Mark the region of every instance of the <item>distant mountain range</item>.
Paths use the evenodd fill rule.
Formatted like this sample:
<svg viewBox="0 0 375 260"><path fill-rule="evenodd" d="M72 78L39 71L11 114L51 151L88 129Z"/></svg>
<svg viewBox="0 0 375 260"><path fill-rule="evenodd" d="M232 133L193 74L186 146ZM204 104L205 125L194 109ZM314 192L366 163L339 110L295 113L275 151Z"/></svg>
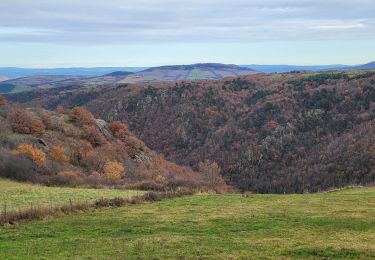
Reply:
<svg viewBox="0 0 375 260"><path fill-rule="evenodd" d="M0 82L0 93L13 93L26 91L38 88L49 88L77 86L84 87L89 87L101 85L106 85L126 83L145 83L165 81L184 80L209 79L221 79L225 77L232 77L244 75L249 75L259 73L251 69L242 67L236 65L214 64L208 64L182 65L157 67L147 69L139 72L115 71L110 71L109 73L102 76L95 76L89 77L86 75L75 76L59 75L39 75L17 78Z"/></svg>
<svg viewBox="0 0 375 260"><path fill-rule="evenodd" d="M241 67L244 67L253 69L260 72L267 73L281 73L295 71L316 71L339 70L347 70L370 69L375 69L375 62L371 62L366 64L353 66L339 64L333 65L313 65L309 66L293 65L259 65L255 64L247 65L241 65Z"/></svg>
<svg viewBox="0 0 375 260"><path fill-rule="evenodd" d="M27 91L37 88L78 87L91 87L101 85L107 85L133 83L147 83L167 81L188 80L221 79L227 77L232 77L248 75L259 73L281 73L293 71L317 71L375 69L375 61L367 64L355 66L339 65L305 66L281 65L238 65L211 63L207 63L188 65L176 65L147 68L127 67L95 68L28 69L18 68L0 68L0 93L11 93Z"/></svg>
<svg viewBox="0 0 375 260"><path fill-rule="evenodd" d="M136 72L141 71L148 68L146 67L103 67L81 68L22 68L8 67L0 68L0 75L10 78L26 77L42 75L44 76L48 75L69 76L89 76L87 77L99 76L107 74L118 71Z"/></svg>
<svg viewBox="0 0 375 260"><path fill-rule="evenodd" d="M135 73L142 72L148 72L158 70L177 70L190 71L194 69L203 70L220 70L220 68L230 69L231 66L237 70L241 68L249 69L265 73L276 73L288 72L298 70L312 71L329 70L363 69L375 69L375 62L371 62L366 64L353 66L337 64L335 65L313 65L309 66L291 65L261 65L255 64L247 65L229 65L213 63L206 63L190 65L179 65L155 67L114 67L70 68L26 68L6 67L0 68L0 81L6 78L14 78L45 75L72 76L83 76L92 77L121 72L130 72Z"/></svg>
<svg viewBox="0 0 375 260"><path fill-rule="evenodd" d="M234 77L244 75L248 75L260 73L250 68L241 67L236 65L232 65L212 63L206 63L204 64L182 65L165 66L157 67L150 68L145 70L128 76L123 80L119 83L130 83L147 82L168 81L181 80L214 79L221 79L227 77Z"/></svg>
<svg viewBox="0 0 375 260"><path fill-rule="evenodd" d="M47 88L70 87L92 87L102 85L109 85L117 83L125 78L124 74L128 75L133 73L125 72L127 73L111 73L106 75L94 77L80 76L60 76L56 75L38 76L23 77L4 81L0 82L0 93L14 93L28 91L38 88Z"/></svg>
<svg viewBox="0 0 375 260"><path fill-rule="evenodd" d="M249 65L241 65L244 67L252 68L252 69L265 73L282 73L294 71L314 71L333 70L341 70L349 67L350 66L342 65L323 65L309 66L289 65L260 65L253 64Z"/></svg>
<svg viewBox="0 0 375 260"><path fill-rule="evenodd" d="M372 62L362 65L349 67L349 69L375 69L375 61L373 62Z"/></svg>

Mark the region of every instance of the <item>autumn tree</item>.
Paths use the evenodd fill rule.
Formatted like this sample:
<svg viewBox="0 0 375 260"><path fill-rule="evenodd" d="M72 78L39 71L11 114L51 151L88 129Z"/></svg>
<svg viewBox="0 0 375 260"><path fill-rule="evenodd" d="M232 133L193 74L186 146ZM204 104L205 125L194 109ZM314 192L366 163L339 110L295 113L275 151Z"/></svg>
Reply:
<svg viewBox="0 0 375 260"><path fill-rule="evenodd" d="M39 136L43 134L45 127L43 123L40 120L33 117L29 114L28 114L26 110L19 106L15 106L10 112L8 117L12 127L13 131L18 133L25 134L31 134Z"/></svg>
<svg viewBox="0 0 375 260"><path fill-rule="evenodd" d="M20 144L14 152L14 154L26 155L36 166L40 167L44 165L46 158L45 153L37 147L30 144L22 144L21 146Z"/></svg>
<svg viewBox="0 0 375 260"><path fill-rule="evenodd" d="M88 158L96 156L96 153L92 146L88 141L84 140L80 140L78 148L78 155L82 161Z"/></svg>
<svg viewBox="0 0 375 260"><path fill-rule="evenodd" d="M105 164L104 169L104 177L108 180L112 182L117 182L123 177L124 169L124 165L116 161L109 161Z"/></svg>
<svg viewBox="0 0 375 260"><path fill-rule="evenodd" d="M52 119L49 113L45 110L41 110L39 111L38 112L39 118L40 118L43 124L44 124L47 129L52 129L54 128L54 124Z"/></svg>
<svg viewBox="0 0 375 260"><path fill-rule="evenodd" d="M114 135L115 136L121 140L124 141L129 134L129 130L127 126L123 123L119 121L113 121L109 126L110 129Z"/></svg>
<svg viewBox="0 0 375 260"><path fill-rule="evenodd" d="M154 175L154 180L158 183L165 184L166 180L166 177L159 174L155 176Z"/></svg>
<svg viewBox="0 0 375 260"><path fill-rule="evenodd" d="M106 139L103 135L96 127L92 126L83 126L83 131L85 134L86 139L94 146L97 146L105 144L107 140Z"/></svg>
<svg viewBox="0 0 375 260"><path fill-rule="evenodd" d="M65 163L69 162L69 158L66 155L63 147L55 145L55 146L52 147L48 154L54 161L59 161L57 162Z"/></svg>
<svg viewBox="0 0 375 260"><path fill-rule="evenodd" d="M119 121L113 121L109 126L110 130L112 131L113 135L119 139L123 142L124 142L127 147L127 151L130 156L134 158L140 151L149 151L143 141L140 140L130 133L129 129L128 129L127 125Z"/></svg>
<svg viewBox="0 0 375 260"><path fill-rule="evenodd" d="M0 106L2 106L6 104L7 102L5 98L6 97L0 96Z"/></svg>
<svg viewBox="0 0 375 260"><path fill-rule="evenodd" d="M88 125L90 126L95 125L95 119L93 115L83 107L74 107L70 112L69 116L71 120L79 123L82 125Z"/></svg>
<svg viewBox="0 0 375 260"><path fill-rule="evenodd" d="M98 158L97 153L89 142L85 140L80 140L77 142L73 142L69 143L68 148L70 160L71 164L84 167L90 170L94 169L98 170L103 167L98 166L101 162L96 158Z"/></svg>

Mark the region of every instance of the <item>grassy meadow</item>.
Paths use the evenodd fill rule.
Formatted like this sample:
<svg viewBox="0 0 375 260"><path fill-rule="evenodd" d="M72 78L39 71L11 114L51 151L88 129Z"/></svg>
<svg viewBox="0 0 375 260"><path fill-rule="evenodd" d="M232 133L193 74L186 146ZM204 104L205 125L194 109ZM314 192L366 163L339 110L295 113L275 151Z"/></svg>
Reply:
<svg viewBox="0 0 375 260"><path fill-rule="evenodd" d="M375 188L354 188L327 193L298 195L255 195L248 197L237 195L198 195L150 203L127 206L120 208L105 208L90 212L55 217L27 224L0 229L0 259L48 259L52 256L56 259L375 259Z"/></svg>
<svg viewBox="0 0 375 260"><path fill-rule="evenodd" d="M49 187L38 185L33 185L25 183L21 183L5 179L0 179L0 212L6 204L7 210L17 209L25 207L29 207L32 205L51 205L49 204L57 205L69 202L70 199L75 202L82 201L86 201L91 202L103 198L128 197L145 194L141 191L110 189L96 189L74 188Z"/></svg>

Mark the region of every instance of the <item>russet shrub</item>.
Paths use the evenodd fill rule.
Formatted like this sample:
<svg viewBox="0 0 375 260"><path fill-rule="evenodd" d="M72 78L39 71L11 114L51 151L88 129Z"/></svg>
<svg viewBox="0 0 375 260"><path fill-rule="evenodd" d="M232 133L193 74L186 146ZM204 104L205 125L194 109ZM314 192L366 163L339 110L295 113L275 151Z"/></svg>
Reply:
<svg viewBox="0 0 375 260"><path fill-rule="evenodd" d="M15 151L14 149L14 154L17 154L26 155L36 166L40 167L44 165L46 158L45 153L41 150L35 146L30 144L21 144L23 145L19 145Z"/></svg>
<svg viewBox="0 0 375 260"><path fill-rule="evenodd" d="M83 126L83 131L87 140L94 146L99 146L104 144L108 141L106 139L100 131L94 126Z"/></svg>
<svg viewBox="0 0 375 260"><path fill-rule="evenodd" d="M7 102L5 98L6 97L0 96L0 106L2 106L6 104Z"/></svg>
<svg viewBox="0 0 375 260"><path fill-rule="evenodd" d="M109 181L115 183L121 180L124 175L124 165L116 161L109 161L105 164L104 169L104 177Z"/></svg>
<svg viewBox="0 0 375 260"><path fill-rule="evenodd" d="M69 116L72 121L80 123L82 125L88 125L90 126L95 125L95 119L93 115L83 107L74 107L70 112Z"/></svg>
<svg viewBox="0 0 375 260"><path fill-rule="evenodd" d="M63 163L68 163L69 161L68 155L67 157L66 155L63 147L55 145L55 146L52 147L48 154L54 161L57 161Z"/></svg>
<svg viewBox="0 0 375 260"><path fill-rule="evenodd" d="M82 184L85 182L84 177L85 176L81 173L76 171L66 170L68 171L63 171L56 174L55 181L57 181L59 185L60 184L70 186L77 186Z"/></svg>
<svg viewBox="0 0 375 260"><path fill-rule="evenodd" d="M45 129L44 125L40 120L33 117L29 114L28 114L26 110L19 106L14 106L8 115L8 119L11 124L13 131L17 133L26 134L30 134L38 136L42 135Z"/></svg>

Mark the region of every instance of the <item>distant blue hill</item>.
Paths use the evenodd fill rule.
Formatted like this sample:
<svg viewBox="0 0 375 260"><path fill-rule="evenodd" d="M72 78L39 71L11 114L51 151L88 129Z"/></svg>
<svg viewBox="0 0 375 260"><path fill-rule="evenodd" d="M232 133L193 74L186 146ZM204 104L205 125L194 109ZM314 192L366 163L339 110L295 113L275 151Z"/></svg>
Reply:
<svg viewBox="0 0 375 260"><path fill-rule="evenodd" d="M373 62L372 62L365 64L357 66L353 66L349 68L351 69L375 69L375 61Z"/></svg>
<svg viewBox="0 0 375 260"><path fill-rule="evenodd" d="M333 70L339 70L349 68L349 66L343 65L319 65L313 66L315 65L309 66L287 65L261 65L253 64L251 65L241 65L241 67L244 67L253 69L260 72L269 73L281 73L295 71L314 71Z"/></svg>
<svg viewBox="0 0 375 260"><path fill-rule="evenodd" d="M0 75L10 78L27 77L41 75L48 76L52 75L67 76L99 76L112 73L119 71L132 72L137 72L146 69L142 67L104 67L82 68L50 68L52 69L26 68L5 67L0 69Z"/></svg>
<svg viewBox="0 0 375 260"><path fill-rule="evenodd" d="M161 69L168 69L175 68L185 69L192 66L214 66L218 67L223 66L233 66L235 65L213 64L196 64L194 65L168 66L149 68L151 67L100 67L84 68L86 67L78 68L52 68L48 69L44 68L26 68L6 67L0 68L0 76L4 76L8 78L14 78L36 76L41 76L39 75L48 76L56 75L63 76L83 76L92 77L105 75L113 73L117 74L122 73L135 73L146 70ZM338 64L334 65L313 65L309 66L289 65L261 65L257 64L241 65L239 67L250 69L260 72L267 73L281 73L295 71L314 71L337 70L362 69L375 69L375 62L371 62L363 65L351 66Z"/></svg>

